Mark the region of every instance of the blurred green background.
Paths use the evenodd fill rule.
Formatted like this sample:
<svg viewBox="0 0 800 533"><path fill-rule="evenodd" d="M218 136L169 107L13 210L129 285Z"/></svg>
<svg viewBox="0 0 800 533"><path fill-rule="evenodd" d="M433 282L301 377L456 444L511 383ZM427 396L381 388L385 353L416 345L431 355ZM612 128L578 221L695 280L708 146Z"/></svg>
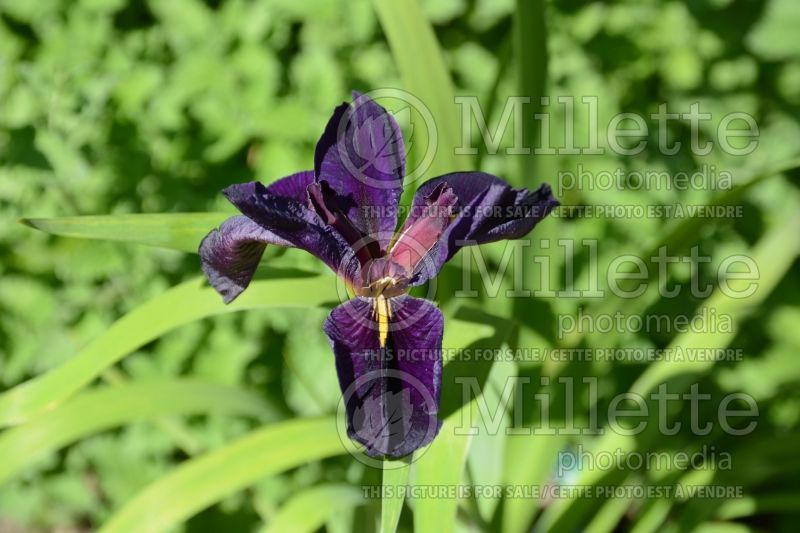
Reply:
<svg viewBox="0 0 800 533"><path fill-rule="evenodd" d="M744 487L743 498L699 500L688 498L567 498L559 500L480 498L404 504L398 528L525 531L537 523L539 530L793 530L800 513L800 440L800 318L796 158L800 144L800 4L794 0L578 1L422 0L417 4L331 0L152 0L148 2L117 0L0 0L0 392L65 364L120 317L200 272L196 255L130 244L49 236L17 223L18 218L130 213L233 212L218 192L230 183L256 179L267 183L312 165L314 145L332 109L354 90L401 87L421 97L438 116L461 117L452 95L477 96L491 124L496 124L507 96L598 96L600 130L619 111L650 115L663 103L680 113L696 102L714 118L701 128L701 138L715 140L716 122L729 112L748 112L759 125L758 149L743 158L716 149L702 157L683 149L671 157L659 153L653 126L646 152L638 156L562 154L525 157L481 151L474 158L453 157L453 137L443 136L435 170L482 169L529 188L548 181L557 189L559 172L608 170L690 172L708 165L734 174L734 190L648 190L634 187L561 191L564 205L741 205L745 216L733 219L551 217L537 229L523 269L527 285L540 278L531 253L550 253L552 288L564 287L563 266L556 251L541 251L537 239L597 239L603 266L618 253L647 254L665 242L676 255L696 245L713 260L702 268L701 278L713 282L720 259L735 253L755 254L763 275L756 297L733 303L711 299L737 320L730 336L631 332L560 339L557 317L579 309L604 313L693 315L703 303L684 292L676 299L660 299L654 287L636 301L515 298L456 298L464 264L458 260L442 274L436 296L449 316L454 348L469 324L493 320L474 313L479 306L512 332L488 345L518 348L568 345L593 348L691 346L741 348L744 360L680 366L644 361L543 363L535 362L462 365L456 374L480 375L499 398L504 376L599 377L601 405L644 380L689 379L717 401L730 392L746 392L759 403L758 428L744 438L715 432L623 443L639 450L696 450L705 444L733 454L729 471L575 473L568 480L555 476L558 451L607 444L593 436L525 437L481 436L454 446L443 428L442 450L463 445L467 466L449 477L444 462L415 463L410 482L544 486L575 481L634 486L682 480ZM223 446L267 423L334 414L340 394L327 341L320 328L327 310L315 309L260 309L196 320L136 347L91 386L107 388L191 379L246 392L259 402L258 413L205 410L181 417L153 416L55 446L0 483L0 532L93 531L144 489L185 463ZM361 498L360 486L381 484L381 472L343 455L277 471L198 507L203 510L172 530L251 532L282 517L289 530L373 531L380 520L381 500ZM6 468L24 455L37 435L14 441L8 428L0 434ZM277 265L318 272L323 269L302 254L269 249ZM436 57L414 56L428 26L432 27L447 71L437 71ZM554 145L563 137L564 107L551 105ZM677 121L670 126L670 138L689 144L689 125ZM484 250L492 270L502 263L503 245ZM575 131L580 144L590 126L584 113L576 113ZM689 282L687 265L670 270L670 284ZM578 248L576 279L586 280L586 250ZM460 398L460 388L445 375L444 390ZM585 416L587 398L581 394L577 411ZM40 431L59 431L45 420ZM453 89L437 82L451 77ZM329 513L320 502L336 502Z"/></svg>

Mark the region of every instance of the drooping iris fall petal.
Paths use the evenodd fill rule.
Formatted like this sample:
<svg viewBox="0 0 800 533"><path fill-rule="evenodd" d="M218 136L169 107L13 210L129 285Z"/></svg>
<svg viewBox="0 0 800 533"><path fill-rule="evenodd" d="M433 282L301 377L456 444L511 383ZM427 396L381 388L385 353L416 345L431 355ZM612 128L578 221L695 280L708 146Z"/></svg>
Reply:
<svg viewBox="0 0 800 533"><path fill-rule="evenodd" d="M291 245L244 216L236 216L227 220L218 228L209 233L202 242L199 251L202 269L210 283L223 297L225 303L230 303L249 285L267 244L276 244L286 246Z"/></svg>
<svg viewBox="0 0 800 533"><path fill-rule="evenodd" d="M387 343L381 348L379 326L374 315L375 299L356 297L334 308L323 326L330 340L334 352L340 385L344 395L349 437L365 445L366 453L372 456L401 457L430 442L440 430L441 422L437 419L442 367L441 345L443 332L443 317L439 309L428 301L403 295L390 300L392 308Z"/></svg>
<svg viewBox="0 0 800 533"><path fill-rule="evenodd" d="M249 285L267 244L289 247L294 245L290 242L281 238L244 216L236 216L227 220L217 229L210 232L202 241L199 250L202 269L212 286L222 295L225 302L230 303ZM314 175L313 171L303 171L276 181L265 189L272 194L302 201L307 197L306 189L313 181Z"/></svg>

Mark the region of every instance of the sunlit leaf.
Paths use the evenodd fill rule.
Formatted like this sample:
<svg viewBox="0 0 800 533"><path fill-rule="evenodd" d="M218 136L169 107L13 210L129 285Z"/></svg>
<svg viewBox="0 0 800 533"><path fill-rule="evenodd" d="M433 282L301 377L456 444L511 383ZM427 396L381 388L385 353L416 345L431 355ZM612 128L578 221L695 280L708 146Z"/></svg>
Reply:
<svg viewBox="0 0 800 533"><path fill-rule="evenodd" d="M49 218L31 218L21 219L22 223L50 234L69 237L129 242L196 253L202 238L231 215L224 213L180 213L168 214L137 214L84 216Z"/></svg>
<svg viewBox="0 0 800 533"><path fill-rule="evenodd" d="M253 432L226 446L188 461L150 485L114 514L99 530L104 533L139 531L157 532L167 531L209 505L270 475L313 461L345 453L353 447L348 439L341 440L334 418L300 419L278 423Z"/></svg>
<svg viewBox="0 0 800 533"><path fill-rule="evenodd" d="M269 408L257 395L234 388L215 384L187 381L167 381L123 384L84 392L61 405L21 426L10 429L0 434L0 456L5 457L0 463L0 485L48 452L55 450L93 434L121 425L135 421L173 415L213 413L237 414L263 418L271 413Z"/></svg>
<svg viewBox="0 0 800 533"><path fill-rule="evenodd" d="M286 502L274 518L264 528L263 533L304 532L312 533L320 528L330 516L348 509L365 503L364 495L360 489L351 485L341 484L327 484L312 487L299 493Z"/></svg>
<svg viewBox="0 0 800 533"><path fill-rule="evenodd" d="M430 112L433 123L428 123L418 116L414 128L414 137L411 147L412 168L406 169L413 172L413 166L421 163L425 157L432 157L425 176L431 177L456 170L469 168L470 156L457 156L454 149L461 145L460 134L459 108L455 102L451 78L444 61L443 55L432 28L416 0L400 2L388 0L374 0L374 6L389 44L405 90L418 99ZM438 147L435 154L428 151L428 141L433 136ZM416 111L414 102L409 102ZM407 191L414 190L407 187Z"/></svg>
<svg viewBox="0 0 800 533"><path fill-rule="evenodd" d="M517 0L513 17L514 31L514 52L520 96L530 98L531 105L524 114L522 133L524 146L538 146L538 133L540 129L533 115L539 112L541 97L545 95L548 67L547 35L545 21L545 0ZM519 184L529 186L536 175L536 158L531 154L526 156L518 156L521 165Z"/></svg>
<svg viewBox="0 0 800 533"><path fill-rule="evenodd" d="M265 271L271 278L254 281L245 293L230 305L223 304L221 297L200 278L185 282L141 305L118 320L106 331L64 364L44 374L17 386L0 396L0 426L20 423L41 412L52 408L98 376L103 370L147 343L184 324L220 313L259 308L312 307L338 301L334 277L329 276L287 277L280 276L297 276L298 272Z"/></svg>
<svg viewBox="0 0 800 533"><path fill-rule="evenodd" d="M396 531L405 499L402 492L408 481L410 470L410 464L407 459L393 460L384 460L382 475L382 487L390 487L391 492L391 496L384 492L381 502L381 522L380 527L381 533L393 533Z"/></svg>

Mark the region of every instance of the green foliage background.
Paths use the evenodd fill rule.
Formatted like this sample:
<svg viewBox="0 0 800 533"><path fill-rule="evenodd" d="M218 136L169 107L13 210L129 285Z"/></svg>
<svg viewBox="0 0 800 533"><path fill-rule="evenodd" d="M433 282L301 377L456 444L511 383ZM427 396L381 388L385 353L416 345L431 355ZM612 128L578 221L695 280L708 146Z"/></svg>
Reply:
<svg viewBox="0 0 800 533"><path fill-rule="evenodd" d="M0 391L0 531L94 531L114 516L108 530L145 530L148 525L188 531L247 530L392 530L399 512L399 529L526 531L534 522L545 530L791 530L800 508L797 447L800 401L797 170L800 98L800 4L793 0L618 1L430 0L411 2L320 0L135 1L115 0L0 1ZM258 289L242 305L248 312L230 313L196 282L166 291L199 273L198 258L179 251L101 240L54 237L17 223L19 218L109 214L213 212L207 220L168 219L184 240L156 243L185 250L232 209L217 192L230 183L257 179L266 183L312 165L313 146L333 107L354 89L363 90L401 86L429 104L443 129L434 171L480 168L520 185L556 184L559 171L631 170L693 171L707 166L734 173L735 190L572 190L560 198L564 205L743 204L745 217L733 220L695 219L551 218L534 231L535 254L550 254L555 288L564 282L558 255L536 247L539 238L599 239L602 266L621 253L647 254L663 243L679 254L696 245L714 261L703 269L703 279L712 281L720 260L733 253L754 254L763 274L754 298L730 303L716 294L704 303L686 295L662 301L654 287L637 300L455 298L465 265L459 260L442 274L436 297L448 315L445 347L651 347L684 346L742 348L745 361L678 365L660 362L450 363L444 379L446 414L454 414L429 452L411 467L409 482L529 485L576 483L635 486L674 482L744 486L745 498L733 500L571 498L551 501L492 498L363 500L359 486L381 484L381 472L351 459L330 427L339 396L332 356L320 326L333 299L331 278L304 254L269 249ZM723 434L628 440L612 437L454 437L451 429L460 414L458 375L478 375L488 383L487 400L496 406L505 376L600 377L602 408L614 394L687 379L719 397L738 390L754 396L761 411L757 430L744 438ZM654 128L644 155L554 155L529 158L481 152L475 158L454 157L461 117L452 95L476 95L494 124L507 96L543 93L553 100L560 95L599 97L601 128L616 112L654 113L660 103L685 113L694 101L714 117L700 132L714 142L718 118L735 111L752 114L760 127L759 147L748 157L658 153ZM738 320L735 335L632 333L558 338L556 314L574 313L580 304L586 312L691 315L705 305L726 310ZM685 451L710 445L733 453L732 470L575 472L568 480L554 477L556 453L579 445L602 449ZM25 410L19 385L89 353L106 360L83 381L44 382L35 401L56 411ZM563 137L563 107L551 106L554 140ZM111 241L141 232L141 222L124 222ZM492 269L502 263L503 245L484 247ZM384 484L405 483L410 469L387 470ZM526 250L525 281L534 285L540 273ZM688 125L675 123L669 135L689 145ZM169 476L205 465L211 470L195 479ZM689 268L674 268L669 283L688 283ZM111 327L118 318L156 299L130 321ZM148 502L163 502L162 514L147 518ZM578 112L575 132L587 132L586 116ZM586 280L585 256L579 256L577 280ZM213 471L211 451L227 466Z"/></svg>

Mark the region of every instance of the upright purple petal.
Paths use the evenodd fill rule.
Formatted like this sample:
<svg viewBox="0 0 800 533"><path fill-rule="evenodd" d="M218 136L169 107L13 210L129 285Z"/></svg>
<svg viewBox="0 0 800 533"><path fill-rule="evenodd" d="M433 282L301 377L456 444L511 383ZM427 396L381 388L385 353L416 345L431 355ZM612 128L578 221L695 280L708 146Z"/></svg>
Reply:
<svg viewBox="0 0 800 533"><path fill-rule="evenodd" d="M226 220L219 228L211 231L202 241L199 250L201 261L201 267L209 282L224 298L225 303L229 303L239 295L250 283L267 244L290 245L286 241L266 230L245 216L236 216Z"/></svg>
<svg viewBox="0 0 800 533"><path fill-rule="evenodd" d="M440 311L428 301L407 296L400 296L389 300L392 310L392 316L387 342L383 348L380 344L379 327L374 318L375 299L357 297L335 308L324 323L324 329L330 340L335 355L337 371L346 406L348 435L364 445L366 453L372 456L402 457L431 442L441 428L441 422L437 419L442 369L441 346L443 330L443 317Z"/></svg>
<svg viewBox="0 0 800 533"><path fill-rule="evenodd" d="M265 187L268 192L277 196L287 197L304 204L307 202L307 189L310 184L313 183L315 178L314 171L308 170L296 173L280 179Z"/></svg>
<svg viewBox="0 0 800 533"><path fill-rule="evenodd" d="M353 104L341 104L334 112L317 144L315 152L315 171L317 178L327 180L333 189L344 199L342 209L355 226L378 241L385 250L397 224L397 209L402 191L405 156L401 131L392 115L366 95L353 92Z"/></svg>
<svg viewBox="0 0 800 533"><path fill-rule="evenodd" d="M264 229L290 245L310 252L324 262L333 270L348 281L360 280L360 267L354 253L347 241L331 226L327 224L304 204L292 198L273 194L265 187L257 181L229 186L222 193L245 215Z"/></svg>
<svg viewBox="0 0 800 533"><path fill-rule="evenodd" d="M424 212L427 197L444 182L459 199L459 213L445 231L441 238L421 264L413 284L419 284L436 275L446 261L465 245L483 244L505 239L518 239L529 233L537 223L560 204L553 196L550 186L545 183L533 191L526 188L513 188L500 178L481 172L457 172L437 177L421 185L415 195L406 225L413 224Z"/></svg>

